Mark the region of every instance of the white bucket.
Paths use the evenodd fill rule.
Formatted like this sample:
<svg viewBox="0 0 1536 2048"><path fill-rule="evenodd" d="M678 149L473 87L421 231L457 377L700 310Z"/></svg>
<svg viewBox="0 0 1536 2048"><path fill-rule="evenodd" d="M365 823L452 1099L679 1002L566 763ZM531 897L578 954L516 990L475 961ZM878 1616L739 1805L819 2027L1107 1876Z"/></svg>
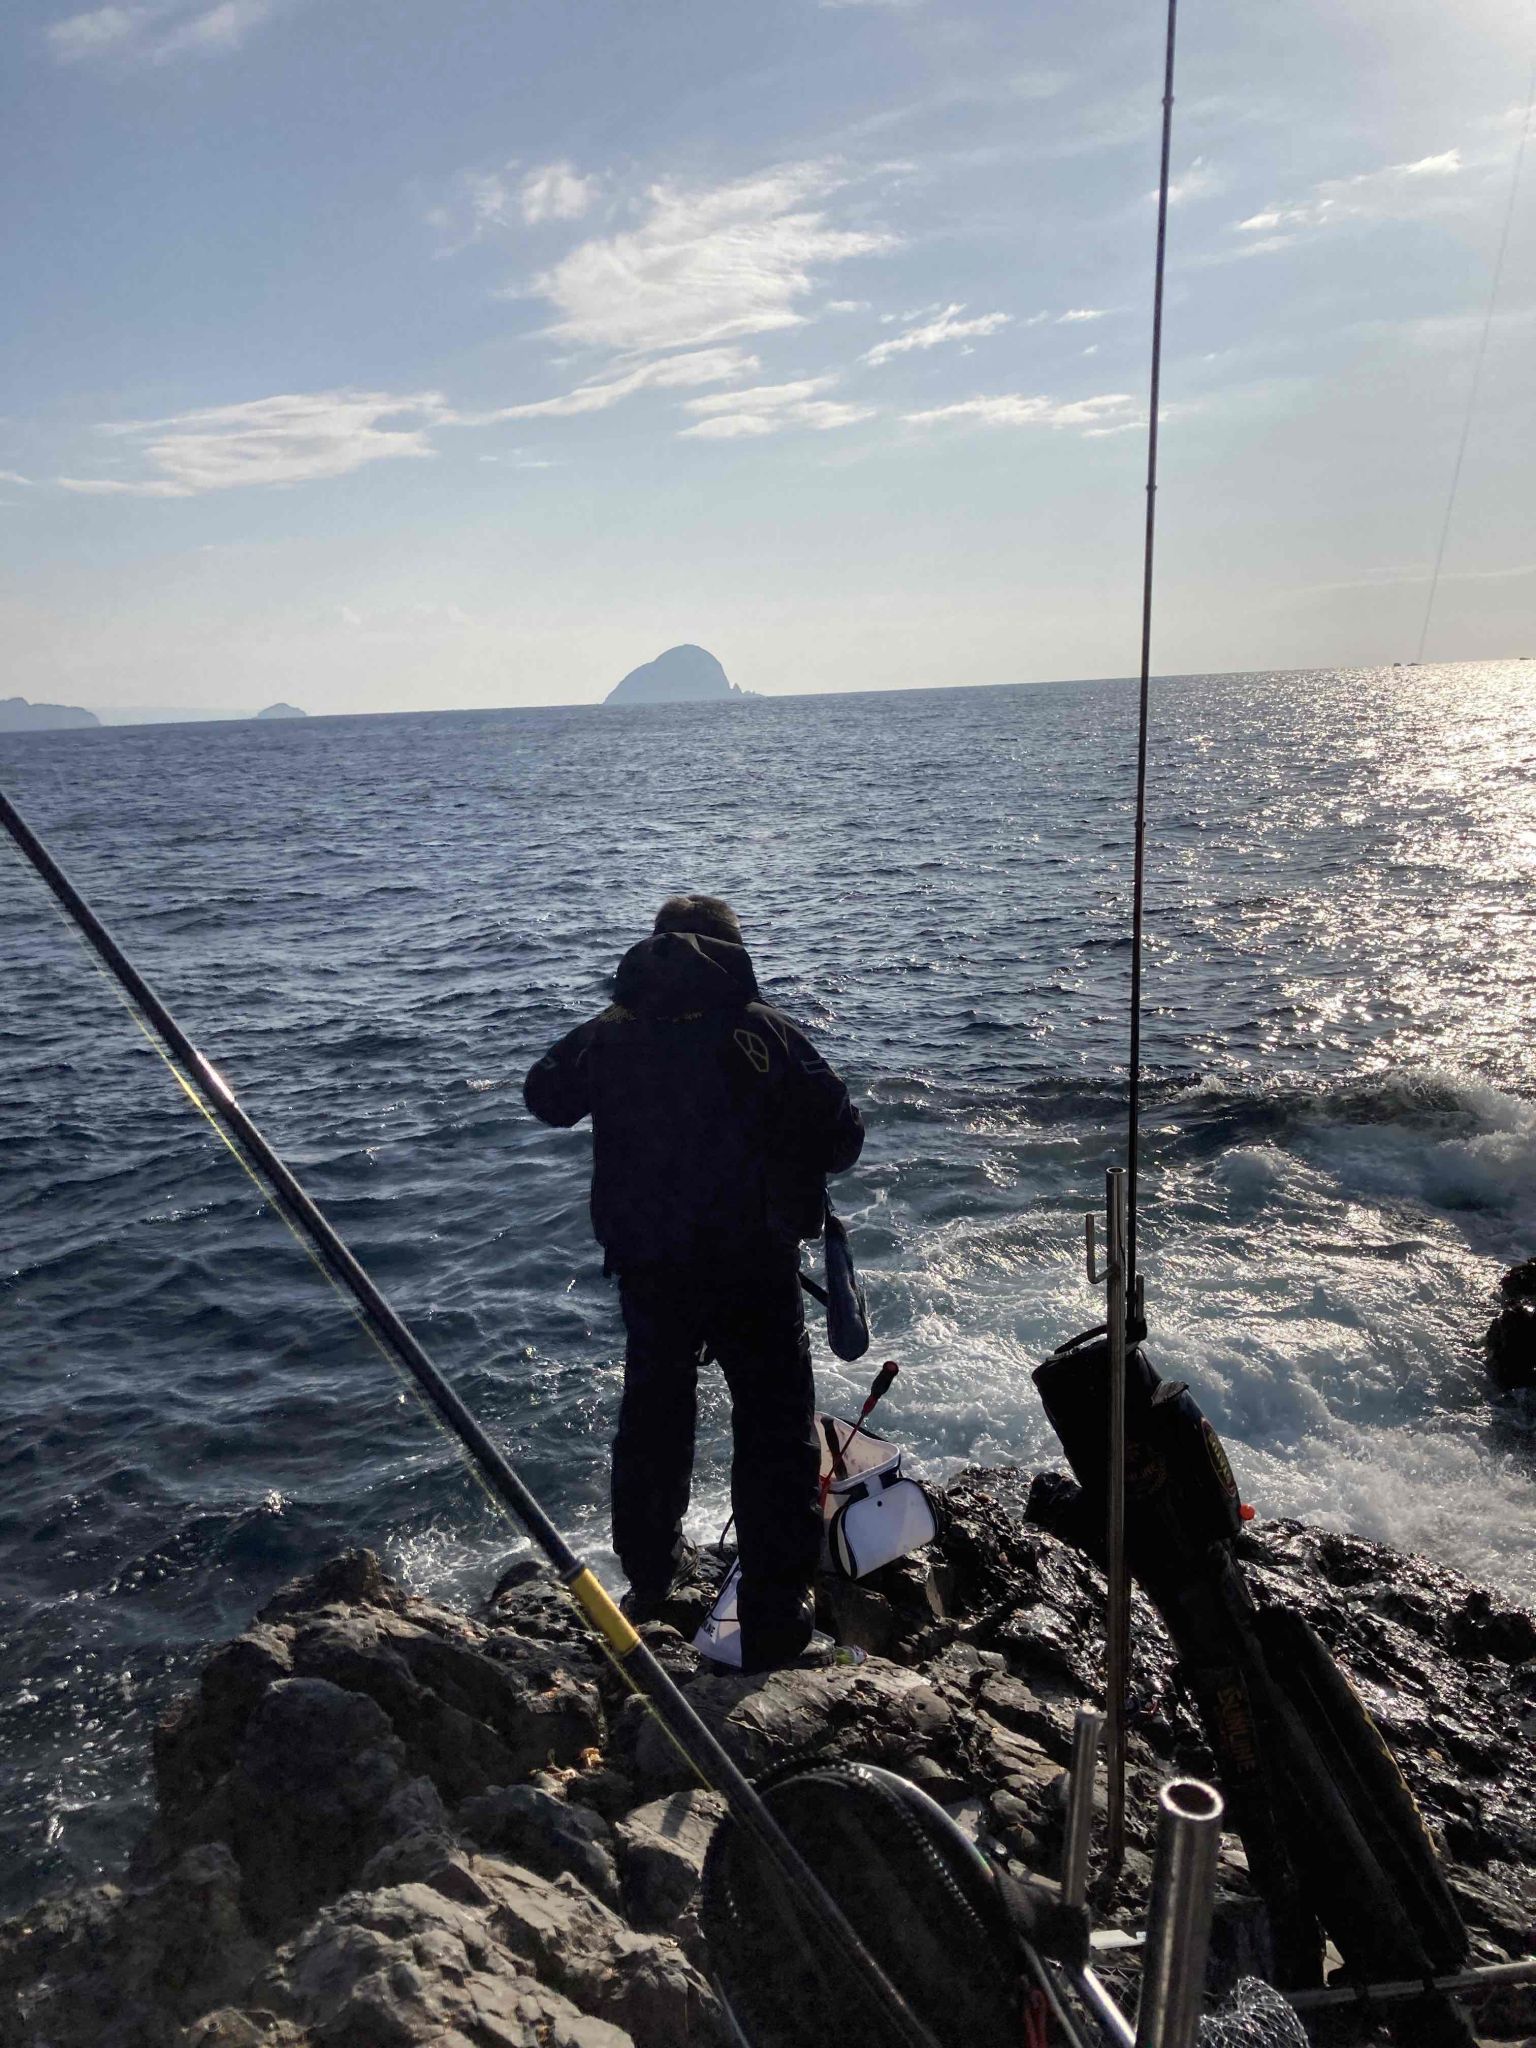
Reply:
<svg viewBox="0 0 1536 2048"><path fill-rule="evenodd" d="M891 1467L850 1482L828 1528L828 1546L834 1568L846 1578L857 1579L933 1541L938 1533L934 1511L922 1486L901 1474L899 1457Z"/></svg>
<svg viewBox="0 0 1536 2048"><path fill-rule="evenodd" d="M826 1428L821 1427L825 1563L841 1575L855 1580L933 1541L938 1534L936 1517L923 1487L902 1473L902 1453L892 1442L862 1433L851 1435L852 1424L832 1419L845 1470L845 1477L833 1478Z"/></svg>

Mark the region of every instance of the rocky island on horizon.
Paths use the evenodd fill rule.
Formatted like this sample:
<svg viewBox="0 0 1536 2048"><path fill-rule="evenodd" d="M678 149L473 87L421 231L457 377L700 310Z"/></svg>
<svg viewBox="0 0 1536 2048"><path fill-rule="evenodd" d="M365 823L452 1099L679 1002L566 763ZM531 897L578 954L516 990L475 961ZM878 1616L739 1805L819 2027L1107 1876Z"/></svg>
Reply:
<svg viewBox="0 0 1536 2048"><path fill-rule="evenodd" d="M731 684L719 660L702 647L684 643L664 651L652 661L632 670L607 694L604 704L630 704L740 700L750 695Z"/></svg>
<svg viewBox="0 0 1536 2048"><path fill-rule="evenodd" d="M22 695L0 699L0 731L80 729L100 726L101 720L92 712L82 707L46 702L30 702Z"/></svg>
<svg viewBox="0 0 1536 2048"><path fill-rule="evenodd" d="M306 718L308 714L301 708L283 701L278 701L252 715L258 720L273 720Z"/></svg>
<svg viewBox="0 0 1536 2048"><path fill-rule="evenodd" d="M732 2036L710 1980L699 1920L701 1868L722 1801L700 1788L641 1700L628 1695L552 1574L534 1558L518 1561L474 1614L407 1594L368 1552L352 1551L275 1595L242 1635L213 1649L193 1690L153 1730L154 1818L121 1879L49 1898L0 1928L0 2040L27 2048L360 2048L448 2041L522 2048L724 2048ZM744 1675L703 1666L688 1640L713 1596L712 1574L679 1588L646 1638L739 1767L754 1775L784 1757L868 1760L919 1782L993 1858L1020 1873L1054 1873L1062 1848L1062 1789L1076 1703L1102 1696L1103 1575L1032 1517L1038 1481L1010 1469L962 1473L948 1488L944 1533L926 1562L909 1558L861 1582L822 1578L822 1619L869 1654L864 1665ZM1250 1524L1238 1546L1259 1601L1284 1603L1324 1634L1370 1702L1438 1842L1479 1963L1529 1954L1536 1940L1536 1765L1527 1731L1536 1687L1536 1619L1450 1570L1354 1537L1282 1521ZM1130 1731L1130 1848L1110 1922L1139 1924L1146 1912L1156 1788L1173 1773L1211 1766L1155 1612L1134 1595L1135 1718ZM1227 1835L1219 1865L1209 1984L1214 1995L1261 1970L1266 1936L1242 1849ZM1536 1986L1508 1983L1478 1995L1479 2039L1525 2039L1536 2025ZM1368 2011L1327 2035L1334 2044L1383 2038ZM1124 2004L1135 1977L1109 1952L1103 1970Z"/></svg>

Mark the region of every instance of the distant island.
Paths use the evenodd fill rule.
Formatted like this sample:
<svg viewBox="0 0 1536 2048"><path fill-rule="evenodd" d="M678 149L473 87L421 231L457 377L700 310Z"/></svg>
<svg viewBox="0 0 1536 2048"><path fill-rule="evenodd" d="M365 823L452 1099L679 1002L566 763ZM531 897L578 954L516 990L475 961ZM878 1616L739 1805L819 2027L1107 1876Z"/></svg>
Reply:
<svg viewBox="0 0 1536 2048"><path fill-rule="evenodd" d="M626 704L738 700L751 695L731 685L719 660L699 646L685 644L668 649L654 660L629 672L603 700L608 704Z"/></svg>
<svg viewBox="0 0 1536 2048"><path fill-rule="evenodd" d="M258 719L269 720L302 718L308 715L303 709L284 702L276 702L253 715Z"/></svg>
<svg viewBox="0 0 1536 2048"><path fill-rule="evenodd" d="M102 723L95 714L85 708L51 703L31 703L22 696L0 699L0 731L14 731L97 727Z"/></svg>

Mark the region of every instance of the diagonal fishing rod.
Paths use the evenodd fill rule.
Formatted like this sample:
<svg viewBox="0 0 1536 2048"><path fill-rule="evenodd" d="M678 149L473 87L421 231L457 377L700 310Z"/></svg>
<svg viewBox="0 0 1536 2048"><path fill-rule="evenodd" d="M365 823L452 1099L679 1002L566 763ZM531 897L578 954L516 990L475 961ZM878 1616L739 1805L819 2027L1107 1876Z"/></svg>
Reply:
<svg viewBox="0 0 1536 2048"><path fill-rule="evenodd" d="M847 1951L850 1969L904 2048L938 2048L932 2034L910 2008L741 1772L589 1568L581 1559L243 1108L227 1083L174 1018L10 800L0 791L0 822L144 1023L188 1094L218 1127L326 1273L348 1294L368 1332L408 1375L431 1410L459 1442L488 1492L524 1528L602 1639L622 1675L647 1701L661 1725L701 1778L723 1795L734 1818L758 1840L799 1899Z"/></svg>

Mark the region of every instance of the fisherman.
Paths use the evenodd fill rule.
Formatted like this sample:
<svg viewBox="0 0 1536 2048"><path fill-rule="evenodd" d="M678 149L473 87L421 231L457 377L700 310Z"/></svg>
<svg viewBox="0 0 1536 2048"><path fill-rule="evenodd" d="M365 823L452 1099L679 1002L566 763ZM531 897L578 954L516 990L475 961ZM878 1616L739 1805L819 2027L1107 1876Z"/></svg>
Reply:
<svg viewBox="0 0 1536 2048"><path fill-rule="evenodd" d="M862 1151L863 1125L844 1084L795 1024L762 1001L736 913L719 897L680 894L661 904L652 933L618 963L613 1005L563 1038L526 1076L526 1106L543 1122L567 1128L590 1114L593 1126L592 1226L618 1284L627 1337L624 1388L612 1462L613 1545L630 1583L624 1606L633 1621L653 1618L692 1556L681 1529L690 1498L698 1364L716 1358L730 1388L734 1445L732 1491L741 1569L738 1603L744 1669L769 1669L804 1653L814 1629L810 1590L821 1542L812 1368L798 1276L800 1242L822 1233L826 1176L850 1168Z"/></svg>

